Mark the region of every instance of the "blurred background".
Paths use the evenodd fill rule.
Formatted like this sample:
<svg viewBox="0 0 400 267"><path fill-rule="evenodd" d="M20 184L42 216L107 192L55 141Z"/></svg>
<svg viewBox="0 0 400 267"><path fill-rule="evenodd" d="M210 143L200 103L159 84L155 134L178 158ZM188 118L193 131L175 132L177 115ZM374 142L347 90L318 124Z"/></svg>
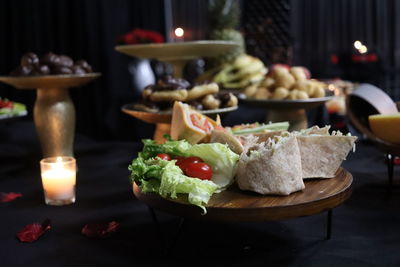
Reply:
<svg viewBox="0 0 400 267"><path fill-rule="evenodd" d="M138 140L151 137L154 126L135 119L121 112L122 105L135 102L140 98L140 91L147 82L136 75L141 62L116 52L114 48L121 36L135 28L151 30L161 33L167 42L177 41L174 31L178 26L185 30L184 41L209 39L215 25L209 10L210 1L200 0L152 0L140 1L118 0L109 1L103 0L37 0L2 0L0 4L0 34L2 38L0 45L0 76L7 75L17 66L22 55L30 51L42 55L50 51L68 55L74 59L86 59L92 66L95 72L102 72L102 77L83 87L70 90L76 109L76 132L98 139ZM306 66L315 79L338 79L360 83L367 82L375 85L388 93L394 101L400 101L400 17L395 15L400 12L400 2L393 0L268 0L239 1L240 10L235 29L244 36L246 53L259 58L268 66L275 63ZM28 114L25 120L32 120L32 111L35 98L35 90L19 90L0 83L0 97L27 104ZM245 117L241 117L239 122L250 122L263 119L265 115L261 110L254 109ZM237 116L233 113L224 118L227 124L238 123L232 118ZM150 61L152 68L157 70L157 62ZM316 113L324 113L319 108Z"/></svg>

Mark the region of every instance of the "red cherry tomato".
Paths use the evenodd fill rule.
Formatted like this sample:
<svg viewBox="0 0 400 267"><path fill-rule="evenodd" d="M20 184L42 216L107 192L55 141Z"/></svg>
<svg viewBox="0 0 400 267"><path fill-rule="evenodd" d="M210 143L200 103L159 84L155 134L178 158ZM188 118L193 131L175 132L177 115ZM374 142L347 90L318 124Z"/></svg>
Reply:
<svg viewBox="0 0 400 267"><path fill-rule="evenodd" d="M158 156L157 157L161 158L159 159L170 161L171 159L170 155L164 153L160 153L156 155Z"/></svg>
<svg viewBox="0 0 400 267"><path fill-rule="evenodd" d="M192 177L198 178L204 180L211 180L212 176L212 171L211 167L207 164L203 162L194 162L196 163L191 163L187 165L185 172L186 175Z"/></svg>
<svg viewBox="0 0 400 267"><path fill-rule="evenodd" d="M6 100L0 100L0 108L8 108L12 109L13 107L13 102Z"/></svg>
<svg viewBox="0 0 400 267"><path fill-rule="evenodd" d="M194 163L203 162L203 160L201 158L192 156L194 157L182 157L177 160L176 165L180 167L181 168L184 173L189 164Z"/></svg>
<svg viewBox="0 0 400 267"><path fill-rule="evenodd" d="M177 162L183 161L182 160L186 157L181 156L177 156L173 158L176 160L177 160Z"/></svg>

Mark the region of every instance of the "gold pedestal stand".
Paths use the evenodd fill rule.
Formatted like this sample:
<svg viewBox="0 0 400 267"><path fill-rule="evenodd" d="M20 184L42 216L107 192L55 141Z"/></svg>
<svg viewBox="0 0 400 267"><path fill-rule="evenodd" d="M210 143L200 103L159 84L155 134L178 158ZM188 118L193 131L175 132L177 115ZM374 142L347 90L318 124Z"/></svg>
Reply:
<svg viewBox="0 0 400 267"><path fill-rule="evenodd" d="M201 41L182 42L172 43L143 44L131 45L120 45L115 47L116 51L132 57L135 57L145 59L155 59L169 63L174 67L174 77L181 78L183 73L183 69L186 63L190 60L203 57L215 57L226 53L238 47L238 43L229 41L214 41L205 40Z"/></svg>
<svg viewBox="0 0 400 267"><path fill-rule="evenodd" d="M68 88L81 86L95 79L101 75L100 73L92 73L81 75L56 75L38 76L16 77L0 77L0 81L6 83L19 89L31 89L36 88L37 95L34 107L34 122L41 146L43 157L68 156L73 157L73 146L75 130L75 108L69 93Z"/></svg>

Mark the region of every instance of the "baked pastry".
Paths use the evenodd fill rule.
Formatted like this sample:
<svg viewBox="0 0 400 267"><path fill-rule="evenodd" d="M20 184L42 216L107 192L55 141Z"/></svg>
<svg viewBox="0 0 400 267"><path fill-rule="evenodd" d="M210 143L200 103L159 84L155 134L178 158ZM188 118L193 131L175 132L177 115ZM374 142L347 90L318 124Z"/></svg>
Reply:
<svg viewBox="0 0 400 267"><path fill-rule="evenodd" d="M154 102L169 102L173 103L175 101L185 101L188 95L188 91L187 89L190 85L188 81L181 79L177 78L175 79L169 76L168 76L163 79L159 80L157 84L147 86L144 90L142 94L143 98L146 100Z"/></svg>
<svg viewBox="0 0 400 267"><path fill-rule="evenodd" d="M192 88L189 91L188 89L188 94L186 100L184 101L191 101L204 97L204 96L217 93L219 91L219 87L217 83L208 83L210 84L205 84L197 85Z"/></svg>
<svg viewBox="0 0 400 267"><path fill-rule="evenodd" d="M183 102L189 104L197 110L207 110L237 106L238 102L238 98L231 93L220 92L219 87L217 83L205 83L192 86L188 81L178 78L172 78L171 76L167 76L156 83L148 86L142 91L143 105L151 104L157 106L159 110L168 110L172 109L173 103L177 101ZM139 109L146 111L148 108L138 105Z"/></svg>
<svg viewBox="0 0 400 267"><path fill-rule="evenodd" d="M221 101L213 95L211 94L204 97L201 102L204 108L207 109L218 109L220 107Z"/></svg>
<svg viewBox="0 0 400 267"><path fill-rule="evenodd" d="M182 89L178 90L172 90L158 91L154 91L150 94L149 99L154 102L165 102L182 101L186 100L188 93L186 89Z"/></svg>
<svg viewBox="0 0 400 267"><path fill-rule="evenodd" d="M229 92L230 93L224 92L218 94L217 95L221 102L220 107L221 108L233 107L238 105L238 101L237 97L233 94Z"/></svg>
<svg viewBox="0 0 400 267"><path fill-rule="evenodd" d="M264 100L270 99L279 100L289 99L290 100L299 100L311 98L317 98L324 97L326 93L324 89L328 86L324 83L310 78L310 73L306 68L301 66L290 67L287 65L281 64L277 64L271 67L271 71L266 75L262 81L251 85L244 88L244 94L249 98Z"/></svg>

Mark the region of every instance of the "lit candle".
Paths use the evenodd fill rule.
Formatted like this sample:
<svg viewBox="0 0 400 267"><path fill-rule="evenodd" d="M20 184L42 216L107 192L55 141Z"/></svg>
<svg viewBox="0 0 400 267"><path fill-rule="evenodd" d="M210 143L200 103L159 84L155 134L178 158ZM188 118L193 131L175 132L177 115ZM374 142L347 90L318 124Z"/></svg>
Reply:
<svg viewBox="0 0 400 267"><path fill-rule="evenodd" d="M176 41L179 42L183 42L184 40L184 32L183 28L178 27L178 29L177 27L174 31L174 33L176 37Z"/></svg>
<svg viewBox="0 0 400 267"><path fill-rule="evenodd" d="M43 159L40 163L41 167L41 171L42 183L44 191L45 199L46 204L53 205L60 205L71 204L75 202L75 195L76 173L76 162L74 158L70 157L51 157Z"/></svg>

